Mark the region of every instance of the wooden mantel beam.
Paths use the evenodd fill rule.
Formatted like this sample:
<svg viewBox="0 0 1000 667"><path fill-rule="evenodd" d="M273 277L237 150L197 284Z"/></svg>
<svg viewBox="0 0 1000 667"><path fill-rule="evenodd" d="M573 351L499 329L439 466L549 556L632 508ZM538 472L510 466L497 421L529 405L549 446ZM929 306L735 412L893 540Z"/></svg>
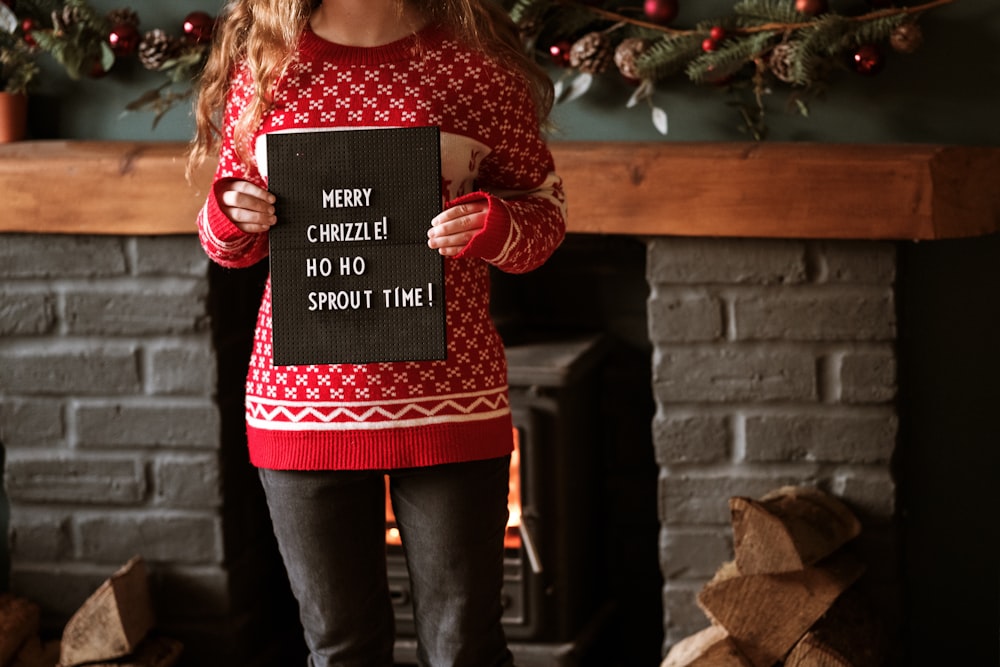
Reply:
<svg viewBox="0 0 1000 667"><path fill-rule="evenodd" d="M569 230L576 233L729 237L928 240L995 234L1000 228L1000 148L923 145L867 145L780 143L554 142L552 147L570 206ZM42 141L0 145L0 232L155 235L193 233L195 214L204 199L211 176L211 166L201 169L190 186L183 177L185 144L177 142Z"/></svg>

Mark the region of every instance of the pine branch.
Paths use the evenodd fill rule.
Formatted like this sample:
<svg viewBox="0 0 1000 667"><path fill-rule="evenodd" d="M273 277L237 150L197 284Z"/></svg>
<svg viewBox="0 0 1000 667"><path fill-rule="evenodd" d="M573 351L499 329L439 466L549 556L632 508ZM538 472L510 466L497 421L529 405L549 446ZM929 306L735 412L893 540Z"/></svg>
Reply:
<svg viewBox="0 0 1000 667"><path fill-rule="evenodd" d="M511 18L514 23L520 25L532 22L538 19L544 14L548 7L548 0L517 0L508 12Z"/></svg>
<svg viewBox="0 0 1000 667"><path fill-rule="evenodd" d="M698 84L717 82L736 73L757 56L769 50L781 38L776 32L754 33L749 36L726 39L718 50L704 53L690 62L685 70L689 79Z"/></svg>
<svg viewBox="0 0 1000 667"><path fill-rule="evenodd" d="M687 62L701 53L701 38L696 34L669 35L661 38L655 42L640 56L636 60L636 68L643 79L661 80L683 70Z"/></svg>
<svg viewBox="0 0 1000 667"><path fill-rule="evenodd" d="M881 42L889 38L893 31L904 23L911 20L907 14L900 13L892 15L888 15L853 25L852 29L846 37L851 45L856 46L867 43Z"/></svg>
<svg viewBox="0 0 1000 667"><path fill-rule="evenodd" d="M772 22L777 23L795 23L801 21L802 15L796 11L792 2L788 0L742 0L733 7L733 11L739 18L742 25L749 26Z"/></svg>

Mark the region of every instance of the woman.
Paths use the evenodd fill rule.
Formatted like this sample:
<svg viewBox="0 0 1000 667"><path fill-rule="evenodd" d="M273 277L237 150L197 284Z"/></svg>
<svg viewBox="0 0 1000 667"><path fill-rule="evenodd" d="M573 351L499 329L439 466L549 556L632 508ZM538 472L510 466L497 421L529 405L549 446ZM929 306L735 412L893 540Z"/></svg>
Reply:
<svg viewBox="0 0 1000 667"><path fill-rule="evenodd" d="M512 432L502 343L489 317L489 267L521 273L541 265L561 243L565 227L564 197L539 128L551 105L551 83L523 53L514 26L489 0L305 0L237 0L229 4L221 19L196 106L197 130L190 161L195 166L219 143L219 163L211 192L198 218L201 243L211 258L225 267L247 267L268 256L268 229L280 223L262 170L266 134L287 131L433 126L440 127L443 211L428 222L428 251L444 255L448 354L443 361L274 366L272 348L270 283L262 299L246 386L247 435L251 462L259 469L277 539L300 610L311 665L392 665L393 615L386 582L384 476L388 474L391 499L410 573L420 665L512 665L501 623L502 556Z"/></svg>

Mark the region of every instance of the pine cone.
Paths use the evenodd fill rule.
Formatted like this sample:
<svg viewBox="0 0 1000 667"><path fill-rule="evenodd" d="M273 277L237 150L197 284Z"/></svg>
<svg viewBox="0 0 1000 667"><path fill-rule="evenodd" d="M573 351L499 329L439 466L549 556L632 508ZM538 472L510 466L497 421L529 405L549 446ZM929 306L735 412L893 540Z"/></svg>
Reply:
<svg viewBox="0 0 1000 667"><path fill-rule="evenodd" d="M628 79L637 80L641 78L636 63L636 59L644 53L647 47L647 41L640 38L633 37L622 40L614 51L614 62L622 76Z"/></svg>
<svg viewBox="0 0 1000 667"><path fill-rule="evenodd" d="M160 29L155 29L146 33L139 45L137 53L141 64L148 70L158 70L169 60L177 55L181 45L179 39L170 36Z"/></svg>
<svg viewBox="0 0 1000 667"><path fill-rule="evenodd" d="M918 50L923 41L923 36L921 28L915 23L904 23L897 27L891 34L889 39L891 47L899 53L910 54Z"/></svg>
<svg viewBox="0 0 1000 667"><path fill-rule="evenodd" d="M108 23L112 26L126 24L138 27L140 23L139 14L130 8L119 8L110 11L107 16Z"/></svg>
<svg viewBox="0 0 1000 667"><path fill-rule="evenodd" d="M604 35L598 32L593 32L585 35L572 45L570 52L570 65L584 73L598 74L604 72L613 60L613 50L610 40Z"/></svg>
<svg viewBox="0 0 1000 667"><path fill-rule="evenodd" d="M776 45L773 49L768 62L771 71L778 79L787 83L794 83L795 79L795 62L798 56L798 46L796 42L787 42Z"/></svg>

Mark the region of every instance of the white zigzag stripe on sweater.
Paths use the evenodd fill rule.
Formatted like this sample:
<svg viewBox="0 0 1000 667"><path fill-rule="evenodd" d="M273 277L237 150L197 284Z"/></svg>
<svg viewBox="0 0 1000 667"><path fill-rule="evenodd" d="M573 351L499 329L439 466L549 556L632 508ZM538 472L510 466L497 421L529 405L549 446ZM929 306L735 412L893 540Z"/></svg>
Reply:
<svg viewBox="0 0 1000 667"><path fill-rule="evenodd" d="M408 400L397 411L391 411L380 405L373 405L364 410L365 404L322 403L300 404L251 398L247 400L247 424L265 430L375 430L443 423L455 423L493 419L509 413L509 402L505 391L491 399L483 395L467 404L460 403L453 397L444 397L431 407L423 407ZM384 421L368 421L375 416L382 416ZM490 411L476 412L485 405Z"/></svg>

